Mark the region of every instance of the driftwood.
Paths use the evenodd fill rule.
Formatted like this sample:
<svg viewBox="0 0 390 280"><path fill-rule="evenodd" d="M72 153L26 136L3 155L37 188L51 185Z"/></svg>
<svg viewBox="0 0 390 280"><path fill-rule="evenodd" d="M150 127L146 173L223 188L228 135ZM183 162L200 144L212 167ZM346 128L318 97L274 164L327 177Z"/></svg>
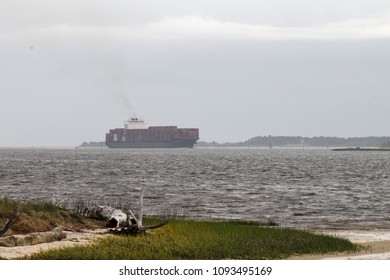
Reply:
<svg viewBox="0 0 390 280"><path fill-rule="evenodd" d="M57 227L53 231L32 233L24 235L15 235L0 237L0 246L9 247L22 246L33 245L43 243L47 243L61 240L66 238L66 235L61 227Z"/></svg>
<svg viewBox="0 0 390 280"><path fill-rule="evenodd" d="M131 235L135 235L143 233L147 231L148 230L155 229L161 227L165 225L170 221L166 220L161 223L156 225L150 226L144 226L140 228L136 224L118 229L114 229L110 230L110 232L116 234Z"/></svg>
<svg viewBox="0 0 390 280"><path fill-rule="evenodd" d="M140 208L138 218L130 208L126 214L120 210L107 206L98 206L87 208L85 208L82 214L90 218L102 219L107 221L106 226L110 228L115 228L110 230L111 233L118 234L127 234L134 235L146 232L148 230L158 228L168 224L168 219L159 224L150 226L143 226L143 201L144 189L142 189L140 196Z"/></svg>
<svg viewBox="0 0 390 280"><path fill-rule="evenodd" d="M15 207L13 213L10 218L6 221L5 225L0 229L0 237L4 235L8 230L17 220L17 207Z"/></svg>
<svg viewBox="0 0 390 280"><path fill-rule="evenodd" d="M141 190L140 199L140 204L139 217L137 218L134 214L131 209L128 209L127 213L126 222L126 226L119 229L115 229L111 230L111 233L117 234L134 235L145 233L147 230L154 229L161 227L167 224L169 220L166 220L159 224L151 226L145 226L142 224L143 212L143 201L144 189Z"/></svg>
<svg viewBox="0 0 390 280"><path fill-rule="evenodd" d="M97 207L85 208L82 214L90 218L101 219L105 220L107 221L106 226L111 228L116 227L120 227L118 226L122 223L126 223L127 215L120 210L107 206L95 206Z"/></svg>

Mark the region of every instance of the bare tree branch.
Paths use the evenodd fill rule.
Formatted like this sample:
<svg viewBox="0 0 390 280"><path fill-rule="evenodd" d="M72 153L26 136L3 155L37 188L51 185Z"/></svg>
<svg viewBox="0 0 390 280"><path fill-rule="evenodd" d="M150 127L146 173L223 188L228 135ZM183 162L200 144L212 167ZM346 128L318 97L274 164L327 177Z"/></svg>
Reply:
<svg viewBox="0 0 390 280"><path fill-rule="evenodd" d="M134 220L137 224L138 226L138 220L134 214L131 210L130 208L128 211L128 212L130 215Z"/></svg>
<svg viewBox="0 0 390 280"><path fill-rule="evenodd" d="M167 224L168 224L169 220L166 220L161 223L156 225L150 226L146 226L142 228L142 232L143 231L151 229L155 229L163 226Z"/></svg>
<svg viewBox="0 0 390 280"><path fill-rule="evenodd" d="M168 222L168 220L166 220L161 223L156 225L150 226L144 226L141 228L139 228L136 224L129 227L127 227L119 229L111 229L110 232L115 234L132 235L136 235L144 233L148 230L153 229L155 229L163 226L167 224Z"/></svg>
<svg viewBox="0 0 390 280"><path fill-rule="evenodd" d="M17 207L15 207L13 213L9 219L7 221L3 227L3 228L0 229L0 236L3 236L14 223L16 222L17 218Z"/></svg>

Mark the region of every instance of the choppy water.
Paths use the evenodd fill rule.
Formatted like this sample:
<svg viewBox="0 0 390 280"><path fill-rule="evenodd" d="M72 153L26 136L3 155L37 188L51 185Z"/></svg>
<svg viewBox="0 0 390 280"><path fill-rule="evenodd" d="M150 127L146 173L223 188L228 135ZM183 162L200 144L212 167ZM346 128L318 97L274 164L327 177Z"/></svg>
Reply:
<svg viewBox="0 0 390 280"><path fill-rule="evenodd" d="M68 201L82 200L129 204L136 209L138 205L139 190L145 187L145 214L182 214L192 217L201 218L263 220L271 219L285 226L303 228L323 227L356 228L372 227L383 228L390 228L390 153L380 152L333 152L329 150L298 149L197 149L140 150L92 149L0 149L0 197L46 200L67 198Z"/></svg>

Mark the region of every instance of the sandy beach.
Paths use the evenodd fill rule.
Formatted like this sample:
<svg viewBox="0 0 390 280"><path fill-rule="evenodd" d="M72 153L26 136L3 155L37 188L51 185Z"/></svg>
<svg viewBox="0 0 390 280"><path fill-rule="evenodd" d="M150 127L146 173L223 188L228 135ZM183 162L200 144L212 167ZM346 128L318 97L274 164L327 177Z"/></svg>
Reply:
<svg viewBox="0 0 390 280"><path fill-rule="evenodd" d="M390 259L390 229L369 229L365 230L315 230L314 232L322 233L334 236L341 237L348 239L354 243L360 244L366 247L367 249L363 251L356 253L343 253L319 255L314 255L296 256L289 258L296 260L386 260Z"/></svg>
<svg viewBox="0 0 390 280"><path fill-rule="evenodd" d="M320 255L314 255L296 256L289 258L295 260L386 260L390 259L390 230L384 230L373 229L369 230L315 230L315 232L346 238L353 242L366 246L367 250L356 253L343 253ZM69 246L84 245L98 238L103 237L107 230L101 228L101 230L77 232L65 231L67 235L66 239L59 241L28 246L8 247L0 247L0 257L7 259L15 259L25 257L43 250L58 248Z"/></svg>
<svg viewBox="0 0 390 280"><path fill-rule="evenodd" d="M63 231L66 233L67 237L61 241L57 241L48 243L44 243L28 246L4 247L0 247L0 257L7 259L13 259L22 258L39 252L45 250L71 246L84 245L104 236L107 231L106 229L101 229L99 230L88 230L80 232L68 231Z"/></svg>

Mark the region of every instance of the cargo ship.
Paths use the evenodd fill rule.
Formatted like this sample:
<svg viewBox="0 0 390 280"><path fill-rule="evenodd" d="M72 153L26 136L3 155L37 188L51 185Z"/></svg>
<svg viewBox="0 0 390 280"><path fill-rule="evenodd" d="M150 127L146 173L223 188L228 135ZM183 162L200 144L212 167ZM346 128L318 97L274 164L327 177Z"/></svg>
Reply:
<svg viewBox="0 0 390 280"><path fill-rule="evenodd" d="M132 117L124 123L124 128L120 128L110 129L106 136L106 145L111 148L192 148L199 138L199 128L177 128L177 126L151 126L147 128L145 121L136 117Z"/></svg>

